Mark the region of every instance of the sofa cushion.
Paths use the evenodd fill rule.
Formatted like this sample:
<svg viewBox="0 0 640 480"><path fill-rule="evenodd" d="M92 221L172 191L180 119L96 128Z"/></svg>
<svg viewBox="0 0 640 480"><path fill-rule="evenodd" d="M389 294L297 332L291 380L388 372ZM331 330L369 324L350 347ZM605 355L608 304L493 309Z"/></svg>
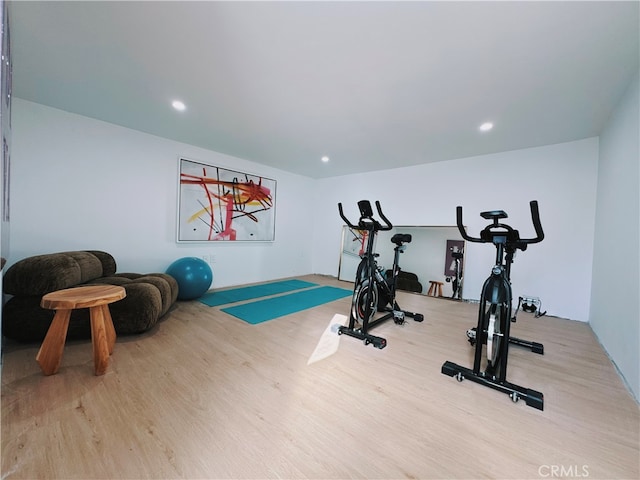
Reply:
<svg viewBox="0 0 640 480"><path fill-rule="evenodd" d="M55 312L52 310L47 310L40 307L41 295L33 296L17 296L13 297L6 302L3 308L2 334L8 338L22 342L41 341L43 340L53 319ZM71 325L68 332L68 338L73 338Z"/></svg>
<svg viewBox="0 0 640 480"><path fill-rule="evenodd" d="M145 332L155 325L162 314L163 299L160 291L152 283L136 282L123 285L127 294L125 298L109 305L110 311L116 332L119 335L135 334ZM85 310L85 319L88 320L88 311ZM90 330L84 335L88 337L90 333Z"/></svg>
<svg viewBox="0 0 640 480"><path fill-rule="evenodd" d="M87 283L94 284L105 284L123 286L129 295L129 287L134 284L141 283L145 283L153 285L159 290L161 297L161 303L160 316L164 315L175 302L178 294L178 285L176 280L172 277L163 273L142 274L132 273L119 273L112 275L95 279Z"/></svg>
<svg viewBox="0 0 640 480"><path fill-rule="evenodd" d="M3 280L3 289L5 293L13 295L43 295L58 290L72 287L103 276L103 262L95 254L88 251L72 251L34 256L19 261L10 267L5 274ZM102 256L110 255L105 252L100 252Z"/></svg>
<svg viewBox="0 0 640 480"><path fill-rule="evenodd" d="M96 256L100 261L102 265L102 276L108 276L112 275L116 272L117 268L116 262L113 256L107 252L95 250L88 250L87 252L92 254Z"/></svg>

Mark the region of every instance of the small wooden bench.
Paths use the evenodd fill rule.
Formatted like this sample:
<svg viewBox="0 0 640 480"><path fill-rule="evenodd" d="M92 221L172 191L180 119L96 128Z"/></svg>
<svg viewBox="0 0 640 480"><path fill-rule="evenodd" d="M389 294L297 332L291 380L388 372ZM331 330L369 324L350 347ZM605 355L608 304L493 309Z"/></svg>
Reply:
<svg viewBox="0 0 640 480"><path fill-rule="evenodd" d="M430 296L442 297L443 295L442 289L443 283L444 282L434 281L429 281L430 285L429 289L428 290L427 295Z"/></svg>
<svg viewBox="0 0 640 480"><path fill-rule="evenodd" d="M48 293L42 297L41 307L57 311L38 353L36 359L45 375L51 375L57 372L61 362L71 314L74 309L89 308L90 312L91 330L95 375L103 375L107 368L110 356L113 352L116 338L116 334L108 305L125 297L126 293L124 287L108 285L92 285L71 288Z"/></svg>

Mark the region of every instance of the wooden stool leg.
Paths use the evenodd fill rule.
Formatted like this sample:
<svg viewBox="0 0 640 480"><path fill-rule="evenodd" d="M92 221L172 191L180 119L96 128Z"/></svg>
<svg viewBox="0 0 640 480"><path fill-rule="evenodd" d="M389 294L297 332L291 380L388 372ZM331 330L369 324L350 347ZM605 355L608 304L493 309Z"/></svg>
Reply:
<svg viewBox="0 0 640 480"><path fill-rule="evenodd" d="M109 354L112 354L114 349L116 338L116 334L109 308L107 304L101 306L104 319L105 326L106 332L106 336L109 349Z"/></svg>
<svg viewBox="0 0 640 480"><path fill-rule="evenodd" d="M61 361L67 334L71 310L62 309L56 311L52 322L37 355L36 360L45 375L50 375L54 374L58 371Z"/></svg>
<svg viewBox="0 0 640 480"><path fill-rule="evenodd" d="M442 297L443 295L442 288L442 284L440 284L442 283L438 284L438 297Z"/></svg>
<svg viewBox="0 0 640 480"><path fill-rule="evenodd" d="M434 294L434 290L435 284L432 282L430 282L430 286L428 291L427 294L428 296L432 296L433 292Z"/></svg>
<svg viewBox="0 0 640 480"><path fill-rule="evenodd" d="M95 375L103 375L108 367L109 357L109 346L107 336L107 331L102 306L90 307L91 331L95 371Z"/></svg>

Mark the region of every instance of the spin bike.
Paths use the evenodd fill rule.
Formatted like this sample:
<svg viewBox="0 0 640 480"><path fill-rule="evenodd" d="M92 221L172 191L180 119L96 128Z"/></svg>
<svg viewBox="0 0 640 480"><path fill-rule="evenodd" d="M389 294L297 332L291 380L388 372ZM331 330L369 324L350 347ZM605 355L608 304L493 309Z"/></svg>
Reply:
<svg viewBox="0 0 640 480"><path fill-rule="evenodd" d="M516 321L515 314L512 319L512 291L510 277L510 272L514 254L518 249L524 252L529 244L541 242L545 237L540 221L537 201L530 201L530 209L536 237L529 239L520 238L519 231L499 221L509 216L501 210L483 212L479 215L493 222L482 230L479 237L468 236L464 228L462 218L462 207L457 206L457 226L464 239L471 242L492 243L496 248L496 256L495 265L482 288L477 326L475 330L475 353L473 370L448 361L443 364L441 372L460 381L467 379L508 394L514 403L523 397L528 405L543 411L543 393L511 383L506 380L508 353L508 348L510 343L531 348L536 353L543 353L543 346L534 342L529 342L510 336L510 323ZM484 345L486 345L487 367L482 372L481 367Z"/></svg>
<svg viewBox="0 0 640 480"><path fill-rule="evenodd" d="M406 316L413 318L416 322L421 322L424 318L422 314L405 311L400 308L396 300L396 280L400 271L399 262L399 256L406 248L406 244L411 242L412 238L411 234L394 234L390 241L395 244L394 253L394 259L391 278L385 278L382 273L383 268L378 266L376 259L379 255L373 252L374 244L377 232L391 230L393 226L382 212L379 201L375 202L378 214L384 225L374 218L371 203L367 200L362 200L357 203L360 211L360 218L356 226L344 216L341 202L337 206L341 217L351 229L367 232L366 249L362 255L357 270L348 326L341 326L338 330L339 335L345 334L363 340L365 345L371 344L377 348L382 349L387 345L386 339L370 334L369 330L389 319L393 319L395 324L403 325ZM385 312L384 315L374 320L375 312Z"/></svg>

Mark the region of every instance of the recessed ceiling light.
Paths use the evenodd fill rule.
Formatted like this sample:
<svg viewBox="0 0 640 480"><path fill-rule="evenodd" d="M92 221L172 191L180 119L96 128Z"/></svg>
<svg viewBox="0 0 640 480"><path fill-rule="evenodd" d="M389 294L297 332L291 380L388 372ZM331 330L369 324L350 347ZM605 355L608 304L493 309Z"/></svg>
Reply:
<svg viewBox="0 0 640 480"><path fill-rule="evenodd" d="M321 158L322 162L326 163L330 161L328 160L330 160L328 156L324 156Z"/></svg>
<svg viewBox="0 0 640 480"><path fill-rule="evenodd" d="M484 132L489 131L493 128L494 124L490 122L486 122L482 124L481 124L479 128L479 130Z"/></svg>
<svg viewBox="0 0 640 480"><path fill-rule="evenodd" d="M179 111L184 111L186 108L186 106L182 101L176 100L172 102L173 109L174 108Z"/></svg>

